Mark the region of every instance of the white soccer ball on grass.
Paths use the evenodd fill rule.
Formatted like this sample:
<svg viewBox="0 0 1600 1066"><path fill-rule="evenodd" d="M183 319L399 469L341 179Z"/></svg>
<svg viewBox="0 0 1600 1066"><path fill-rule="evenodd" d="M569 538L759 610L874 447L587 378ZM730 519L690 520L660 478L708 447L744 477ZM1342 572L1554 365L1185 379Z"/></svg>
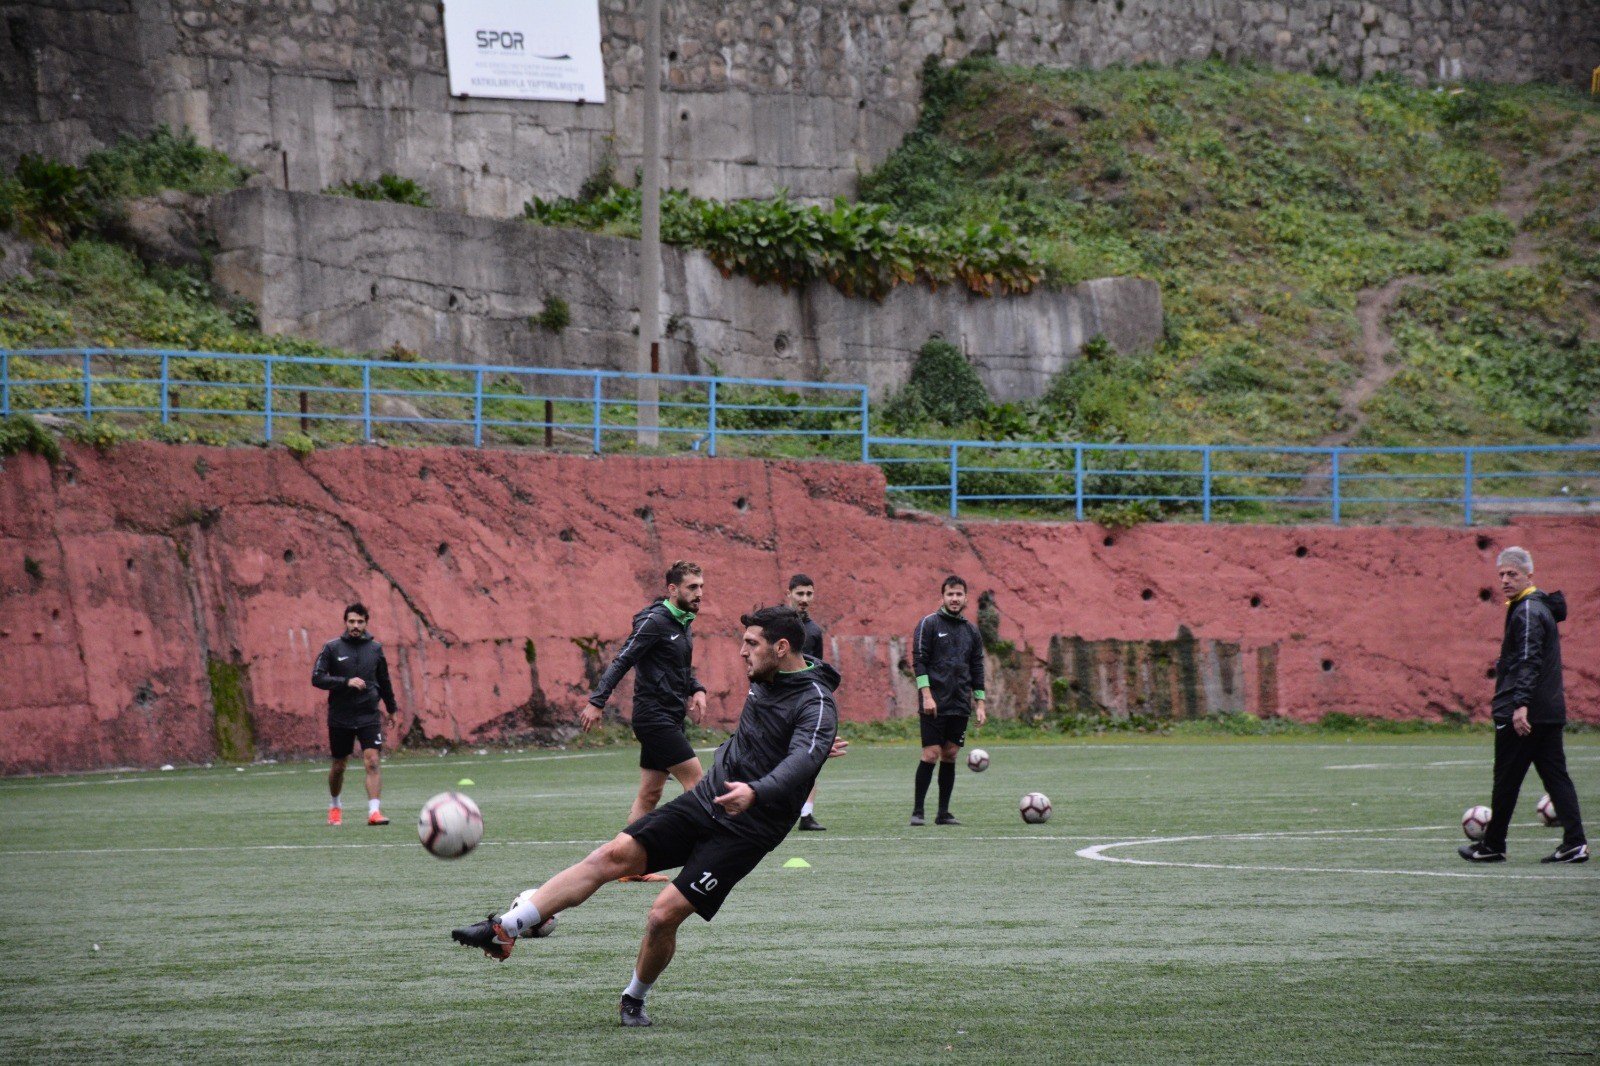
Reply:
<svg viewBox="0 0 1600 1066"><path fill-rule="evenodd" d="M444 859L457 859L473 850L481 840L483 832L482 815L477 805L465 794L454 790L436 794L424 804L418 818L419 839L426 850L437 857Z"/></svg>
<svg viewBox="0 0 1600 1066"><path fill-rule="evenodd" d="M1049 820L1052 813L1052 806L1049 798L1042 793L1034 791L1024 795L1019 802L1019 809L1022 820L1029 824L1041 824Z"/></svg>
<svg viewBox="0 0 1600 1066"><path fill-rule="evenodd" d="M981 772L987 769L990 763L990 757L986 750L980 748L976 748L969 752L967 763L969 770L976 772Z"/></svg>
<svg viewBox="0 0 1600 1066"><path fill-rule="evenodd" d="M1492 816L1491 808L1483 805L1475 805L1466 810L1462 818L1462 828L1465 835L1469 840L1479 841L1483 839L1487 826Z"/></svg>
<svg viewBox="0 0 1600 1066"><path fill-rule="evenodd" d="M1548 827L1559 826L1560 818L1549 795L1545 794L1541 796L1536 806L1536 811L1544 825Z"/></svg>

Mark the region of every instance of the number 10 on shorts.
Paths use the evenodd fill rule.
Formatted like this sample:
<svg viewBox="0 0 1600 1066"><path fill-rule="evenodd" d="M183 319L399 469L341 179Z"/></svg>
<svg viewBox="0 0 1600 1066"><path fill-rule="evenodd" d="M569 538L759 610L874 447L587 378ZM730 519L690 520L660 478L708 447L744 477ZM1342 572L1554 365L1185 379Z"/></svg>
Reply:
<svg viewBox="0 0 1600 1066"><path fill-rule="evenodd" d="M714 890L717 886L718 882L711 872L703 872L698 881L692 883L689 887L703 894L707 894Z"/></svg>

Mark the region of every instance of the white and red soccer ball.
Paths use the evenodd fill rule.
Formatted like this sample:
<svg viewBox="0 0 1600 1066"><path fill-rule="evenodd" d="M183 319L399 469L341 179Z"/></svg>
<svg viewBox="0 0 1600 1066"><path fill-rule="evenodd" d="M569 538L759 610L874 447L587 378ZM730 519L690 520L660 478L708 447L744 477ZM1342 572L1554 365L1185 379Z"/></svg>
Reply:
<svg viewBox="0 0 1600 1066"><path fill-rule="evenodd" d="M987 769L990 764L990 757L986 750L979 748L975 748L968 753L967 764L970 771L981 772Z"/></svg>
<svg viewBox="0 0 1600 1066"><path fill-rule="evenodd" d="M453 790L436 794L424 804L418 817L418 834L423 847L437 857L444 859L459 858L474 849L481 840L483 833L482 815L476 804L465 794Z"/></svg>
<svg viewBox="0 0 1600 1066"><path fill-rule="evenodd" d="M1545 794L1541 796L1536 806L1536 811L1544 825L1548 827L1553 827L1560 824L1560 818L1549 795Z"/></svg>
<svg viewBox="0 0 1600 1066"><path fill-rule="evenodd" d="M1476 805L1467 809L1462 818L1462 828L1465 835L1469 840L1479 841L1483 839L1487 826L1492 816L1492 811L1488 806Z"/></svg>
<svg viewBox="0 0 1600 1066"><path fill-rule="evenodd" d="M1052 805L1047 796L1040 792L1030 792L1022 797L1019 803L1019 809L1022 820L1029 824L1041 824L1049 820L1052 813Z"/></svg>

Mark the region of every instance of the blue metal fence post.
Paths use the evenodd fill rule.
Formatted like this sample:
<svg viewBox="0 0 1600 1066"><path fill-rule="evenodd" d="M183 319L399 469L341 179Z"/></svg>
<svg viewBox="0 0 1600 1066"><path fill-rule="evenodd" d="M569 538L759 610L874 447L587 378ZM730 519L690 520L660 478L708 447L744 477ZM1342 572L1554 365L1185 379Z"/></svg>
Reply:
<svg viewBox="0 0 1600 1066"><path fill-rule="evenodd" d="M1334 448L1331 453L1330 493L1331 503L1331 519L1333 524L1339 525L1341 521L1340 449Z"/></svg>
<svg viewBox="0 0 1600 1066"><path fill-rule="evenodd" d="M91 364L92 358L90 351L85 350L82 357L83 388L82 386L84 417L86 421L92 420L93 409L91 376L92 372Z"/></svg>
<svg viewBox="0 0 1600 1066"><path fill-rule="evenodd" d="M368 442L372 441L371 394L371 365L363 364L362 369L362 413L364 440Z"/></svg>
<svg viewBox="0 0 1600 1066"><path fill-rule="evenodd" d="M473 416L474 432L473 443L475 448L481 448L483 435L483 405L484 395L483 391L484 375L482 370L474 371L474 411Z"/></svg>
<svg viewBox="0 0 1600 1066"><path fill-rule="evenodd" d="M708 395L708 449L710 457L715 457L717 453L717 382L714 378L709 384Z"/></svg>
<svg viewBox="0 0 1600 1066"><path fill-rule="evenodd" d="M951 444L950 452L949 492L950 496L949 511L952 518L958 518L958 459L959 445Z"/></svg>
<svg viewBox="0 0 1600 1066"><path fill-rule="evenodd" d="M170 418L170 378L169 357L168 353L162 353L160 360L160 420L163 425L169 424Z"/></svg>
<svg viewBox="0 0 1600 1066"><path fill-rule="evenodd" d="M1081 443L1074 446L1075 502L1075 520L1081 522L1084 518L1084 462L1083 447Z"/></svg>
<svg viewBox="0 0 1600 1066"><path fill-rule="evenodd" d="M1203 496L1203 522L1209 523L1211 519L1212 501L1212 457L1210 447L1205 447L1202 452Z"/></svg>
<svg viewBox="0 0 1600 1066"><path fill-rule="evenodd" d="M867 386L861 386L859 399L861 428L861 462L865 464L870 461L869 410L869 395Z"/></svg>
<svg viewBox="0 0 1600 1066"><path fill-rule="evenodd" d="M264 426L265 440L269 443L273 440L274 394L273 371L273 362L269 356L264 362Z"/></svg>
<svg viewBox="0 0 1600 1066"><path fill-rule="evenodd" d="M1469 526L1473 524L1474 480L1474 450L1469 448L1464 451L1464 524Z"/></svg>
<svg viewBox="0 0 1600 1066"><path fill-rule="evenodd" d="M593 443L592 447L595 454L600 454L602 449L602 376L596 372L593 379Z"/></svg>

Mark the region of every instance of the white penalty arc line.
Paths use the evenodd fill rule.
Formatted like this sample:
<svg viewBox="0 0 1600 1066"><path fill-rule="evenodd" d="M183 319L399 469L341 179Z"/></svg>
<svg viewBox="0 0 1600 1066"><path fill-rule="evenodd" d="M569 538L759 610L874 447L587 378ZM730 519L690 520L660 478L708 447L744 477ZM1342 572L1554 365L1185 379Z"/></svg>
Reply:
<svg viewBox="0 0 1600 1066"><path fill-rule="evenodd" d="M1180 843L1274 839L1293 839L1320 836L1391 832L1409 832L1450 829L1450 826L1411 826L1373 829L1284 831L1235 834L1211 834L1141 838L1090 845L1076 851L1076 856L1094 861L1142 866L1252 872L1337 874L1375 876L1400 876L1478 879L1559 880L1572 883L1570 877L1563 875L1480 873L1371 868L1353 868L1216 863L1143 859L1106 854L1110 849Z"/></svg>

